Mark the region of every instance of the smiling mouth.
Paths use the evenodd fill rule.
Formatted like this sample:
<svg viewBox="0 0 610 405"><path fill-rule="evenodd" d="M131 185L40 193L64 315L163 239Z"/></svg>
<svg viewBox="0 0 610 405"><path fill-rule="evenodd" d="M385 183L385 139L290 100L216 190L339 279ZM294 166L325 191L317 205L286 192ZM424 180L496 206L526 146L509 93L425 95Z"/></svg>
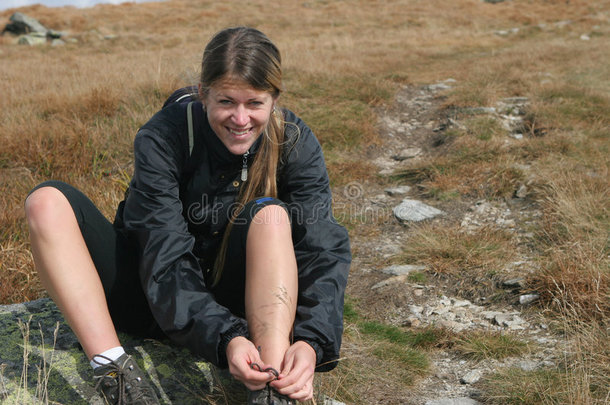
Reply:
<svg viewBox="0 0 610 405"><path fill-rule="evenodd" d="M251 128L249 128L241 130L237 130L227 127L226 127L231 134L237 136L243 136L247 134L251 131Z"/></svg>

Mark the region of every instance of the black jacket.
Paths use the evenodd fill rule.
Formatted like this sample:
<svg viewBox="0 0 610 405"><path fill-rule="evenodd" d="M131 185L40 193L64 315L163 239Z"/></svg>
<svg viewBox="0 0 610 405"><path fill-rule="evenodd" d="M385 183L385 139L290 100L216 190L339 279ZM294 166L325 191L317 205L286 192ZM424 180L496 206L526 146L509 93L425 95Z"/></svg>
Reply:
<svg viewBox="0 0 610 405"><path fill-rule="evenodd" d="M205 266L213 261L213 255L220 243L228 216L226 210L236 198L241 182L242 156L232 155L212 131L200 103L195 103L195 139L193 151L189 153L186 112L186 103L173 103L164 108L139 130L134 143L135 169L123 210L118 215L129 237L136 241L140 258L139 267L141 282L156 321L169 338L219 366L226 367L225 345L235 336L247 336L247 322L216 302L206 286ZM278 176L278 198L288 205L292 220L294 245L298 268L298 299L293 338L308 342L316 350L318 371L330 370L336 366L343 329L343 301L351 257L347 232L334 220L331 210L331 193L321 147L310 129L290 111L284 109L287 141L284 147L284 158ZM251 149L249 163L256 152L257 142Z"/></svg>

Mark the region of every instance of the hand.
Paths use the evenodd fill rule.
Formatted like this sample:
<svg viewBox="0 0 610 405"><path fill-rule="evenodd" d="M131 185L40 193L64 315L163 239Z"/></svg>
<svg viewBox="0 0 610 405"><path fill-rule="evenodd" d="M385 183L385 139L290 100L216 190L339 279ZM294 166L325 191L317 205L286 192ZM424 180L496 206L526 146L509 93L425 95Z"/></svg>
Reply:
<svg viewBox="0 0 610 405"><path fill-rule="evenodd" d="M263 369L269 367L263 364L262 360L258 351L252 342L244 337L236 337L231 340L227 346L226 352L229 370L233 377L240 381L250 390L259 390L265 387L266 383L274 379L274 375L267 372L262 372L251 368L251 364L256 363Z"/></svg>
<svg viewBox="0 0 610 405"><path fill-rule="evenodd" d="M316 354L314 349L308 344L302 341L298 341L289 347L284 356L283 368L278 379L269 384L280 393L298 401L304 401L313 398L313 383L316 360Z"/></svg>

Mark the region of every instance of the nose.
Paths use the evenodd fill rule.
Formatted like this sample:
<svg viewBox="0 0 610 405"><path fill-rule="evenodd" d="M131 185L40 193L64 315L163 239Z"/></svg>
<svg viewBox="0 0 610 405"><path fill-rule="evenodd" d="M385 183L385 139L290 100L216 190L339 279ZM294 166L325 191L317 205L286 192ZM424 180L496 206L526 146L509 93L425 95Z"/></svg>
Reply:
<svg viewBox="0 0 610 405"><path fill-rule="evenodd" d="M237 126L242 127L248 124L249 120L248 112L244 105L237 105L232 115L232 119L233 123Z"/></svg>

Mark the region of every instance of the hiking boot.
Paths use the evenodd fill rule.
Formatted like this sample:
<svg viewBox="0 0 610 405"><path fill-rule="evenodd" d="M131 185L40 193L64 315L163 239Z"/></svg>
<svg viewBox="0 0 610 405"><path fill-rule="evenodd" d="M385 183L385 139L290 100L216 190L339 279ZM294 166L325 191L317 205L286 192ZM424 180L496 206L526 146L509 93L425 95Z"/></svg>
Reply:
<svg viewBox="0 0 610 405"><path fill-rule="evenodd" d="M95 355L92 360L97 363L96 358L103 358L110 361L110 363L99 366L94 371L95 388L110 405L160 405L155 393L142 371L131 357L125 353L116 360L111 362L107 357L100 355Z"/></svg>
<svg viewBox="0 0 610 405"><path fill-rule="evenodd" d="M248 391L248 395L247 402L248 405L295 405L296 401L286 396L279 393L274 389L268 385L261 390L253 391Z"/></svg>

